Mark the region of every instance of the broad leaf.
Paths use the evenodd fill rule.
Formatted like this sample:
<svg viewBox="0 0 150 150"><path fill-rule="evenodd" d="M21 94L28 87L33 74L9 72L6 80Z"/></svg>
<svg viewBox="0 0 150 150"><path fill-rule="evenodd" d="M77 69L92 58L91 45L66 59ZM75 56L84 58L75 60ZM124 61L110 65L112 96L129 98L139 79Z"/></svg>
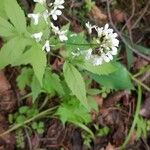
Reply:
<svg viewBox="0 0 150 150"><path fill-rule="evenodd" d="M80 103L76 98L69 98L65 100L64 99L62 105L59 107L56 113L56 115L58 115L63 123L64 125L65 123L66 122L80 123L84 124L84 123L86 124L90 122L91 120L90 114L89 113L87 109L82 105Z"/></svg>
<svg viewBox="0 0 150 150"><path fill-rule="evenodd" d="M116 65L118 68L119 69L115 72L108 75L104 75L98 76L100 75L92 74L91 76L95 81L104 86L108 88L115 89L121 89L119 90L123 89L121 90L125 89L130 90L134 87L133 86L131 82L131 78L130 80L129 74L125 67L122 65L118 63L116 63Z"/></svg>
<svg viewBox="0 0 150 150"><path fill-rule="evenodd" d="M17 31L21 33L26 31L26 19L23 11L19 5L16 0L5 0L5 10L8 17L12 23L15 27Z"/></svg>
<svg viewBox="0 0 150 150"><path fill-rule="evenodd" d="M71 64L67 62L65 62L63 69L65 80L68 86L71 90L74 95L80 100L81 104L82 104L87 107L87 100L86 95L85 84L82 76L78 70Z"/></svg>
<svg viewBox="0 0 150 150"><path fill-rule="evenodd" d="M36 99L41 92L41 88L42 89L40 84L37 78L36 79L36 75L35 77L34 75L31 83L32 97L32 102L34 103Z"/></svg>
<svg viewBox="0 0 150 150"><path fill-rule="evenodd" d="M27 64L31 64L33 68L35 74L41 85L42 86L44 72L45 72L46 65L47 59L46 60L46 55L42 50L42 49L41 45L35 44L35 45L30 48L32 49L30 49L21 56L17 61L15 65Z"/></svg>
<svg viewBox="0 0 150 150"><path fill-rule="evenodd" d="M44 89L50 93L53 91L55 91L55 92L59 94L57 95L63 96L64 94L63 88L58 75L54 73L53 73L49 70L47 69L45 73L43 87L44 85Z"/></svg>
<svg viewBox="0 0 150 150"><path fill-rule="evenodd" d="M7 17L4 7L4 4L5 0L1 0L0 3L0 17L4 18L8 18Z"/></svg>
<svg viewBox="0 0 150 150"><path fill-rule="evenodd" d="M30 45L30 41L27 39L25 39L20 37L16 37L12 39L4 45L0 51L0 69L1 69L10 64L13 65L15 65L13 64L17 61L16 60L20 58L22 53L23 53L24 50L27 45Z"/></svg>
<svg viewBox="0 0 150 150"><path fill-rule="evenodd" d="M94 66L90 63L87 62L83 64L76 64L83 69L84 69L95 74L102 75L106 75L111 73L117 70L116 66L114 65L112 64L114 63L105 63L101 65L97 66Z"/></svg>
<svg viewBox="0 0 150 150"><path fill-rule="evenodd" d="M17 84L19 88L19 89L23 90L26 86L27 84L29 86L32 80L33 74L33 70L30 68L24 68L21 70L21 74L17 77Z"/></svg>
<svg viewBox="0 0 150 150"><path fill-rule="evenodd" d="M14 35L14 27L6 20L1 17L0 18L0 36L5 37L9 37Z"/></svg>

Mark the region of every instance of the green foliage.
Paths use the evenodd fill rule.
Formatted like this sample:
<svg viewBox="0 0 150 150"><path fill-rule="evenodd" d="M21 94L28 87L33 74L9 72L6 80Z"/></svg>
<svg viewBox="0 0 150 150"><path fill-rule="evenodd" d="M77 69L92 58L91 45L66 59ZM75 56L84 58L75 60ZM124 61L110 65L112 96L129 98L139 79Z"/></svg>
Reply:
<svg viewBox="0 0 150 150"><path fill-rule="evenodd" d="M96 135L101 137L106 136L107 136L110 130L107 126L100 128L96 125L94 125L94 126L96 130Z"/></svg>
<svg viewBox="0 0 150 150"><path fill-rule="evenodd" d="M23 106L19 108L18 112L17 112L14 114L10 114L9 117L9 121L10 123L21 124L26 121L26 120L31 118L35 116L39 113L38 109L34 108L35 107L31 108L27 106ZM32 129L36 131L37 133L42 134L44 131L44 123L41 121L38 122L36 121L32 122L31 125Z"/></svg>
<svg viewBox="0 0 150 150"><path fill-rule="evenodd" d="M2 69L6 66L10 64L15 65L17 62L18 64L20 60L19 60L24 50L27 45L30 45L30 41L28 39L22 38L18 36L16 37L15 37L10 40L5 44L4 45L1 49L0 54L0 69ZM8 58L10 59L5 59Z"/></svg>
<svg viewBox="0 0 150 150"><path fill-rule="evenodd" d="M60 107L58 109L56 113L56 116L57 114L63 123L64 125L66 121L69 122L86 124L90 122L91 120L90 114L89 113L87 109L82 105L80 103L76 98L69 98L66 100L64 100Z"/></svg>
<svg viewBox="0 0 150 150"><path fill-rule="evenodd" d="M8 18L7 17L4 7L4 4L5 0L1 0L0 3L0 17L4 18ZM1 22L1 21L0 20L0 22Z"/></svg>
<svg viewBox="0 0 150 150"><path fill-rule="evenodd" d="M116 63L116 67L118 68L117 71L108 75L103 75L99 76L95 74L92 74L91 77L98 83L108 88L115 89L125 89L129 90L133 89L133 86L131 82L130 77L128 72L124 66L118 63Z"/></svg>
<svg viewBox="0 0 150 150"><path fill-rule="evenodd" d="M26 30L26 19L23 11L19 5L18 4L16 0L5 0L4 5L6 13L11 22L19 33L24 33Z"/></svg>
<svg viewBox="0 0 150 150"><path fill-rule="evenodd" d="M15 65L30 64L32 65L34 72L37 78L41 85L42 85L44 72L45 72L46 64L47 62L45 53L41 50L43 48L39 45L36 44L30 48L27 52L23 53L23 55L21 55L17 62L16 64L15 62Z"/></svg>
<svg viewBox="0 0 150 150"><path fill-rule="evenodd" d="M86 40L84 32L82 32L78 34L72 32L68 32L68 36L69 38L65 45L66 46L66 50L69 52L71 52L78 49L79 48L81 50L85 50L90 48L90 46Z"/></svg>
<svg viewBox="0 0 150 150"><path fill-rule="evenodd" d="M43 85L44 86L43 89L47 91L45 92L51 93L55 92L58 93L59 96L63 96L64 95L64 91L59 77L57 74L53 73L48 69L47 68L44 76Z"/></svg>
<svg viewBox="0 0 150 150"><path fill-rule="evenodd" d="M30 68L24 68L21 70L21 74L17 77L17 85L19 88L19 89L23 90L26 86L30 86L32 80L33 74L33 70Z"/></svg>
<svg viewBox="0 0 150 150"><path fill-rule="evenodd" d="M38 134L43 134L44 130L44 123L40 121L41 122L33 122L31 125L34 130L37 131Z"/></svg>
<svg viewBox="0 0 150 150"><path fill-rule="evenodd" d="M14 36L14 31L15 29L7 20L3 19L0 15L0 36L5 37L9 37ZM0 6L1 6L1 5L0 4Z"/></svg>
<svg viewBox="0 0 150 150"><path fill-rule="evenodd" d="M140 116L138 116L136 124L136 138L138 139L143 136L146 138L147 136L147 125L148 127L147 121Z"/></svg>
<svg viewBox="0 0 150 150"><path fill-rule="evenodd" d="M20 129L15 132L16 143L16 147L19 149L24 149L25 147L25 141L24 134L22 130L23 129Z"/></svg>
<svg viewBox="0 0 150 150"><path fill-rule="evenodd" d="M116 66L115 66L111 63L105 63L101 65L97 66L93 66L93 65L87 62L87 63L82 64L78 64L78 66L92 73L100 75L107 75L111 73L116 71L117 70Z"/></svg>
<svg viewBox="0 0 150 150"><path fill-rule="evenodd" d="M85 84L82 76L78 70L71 64L67 62L66 61L63 68L63 72L64 74L65 80L68 86L71 90L74 95L78 98L82 105L84 105L86 107L88 106L87 103L86 93Z"/></svg>

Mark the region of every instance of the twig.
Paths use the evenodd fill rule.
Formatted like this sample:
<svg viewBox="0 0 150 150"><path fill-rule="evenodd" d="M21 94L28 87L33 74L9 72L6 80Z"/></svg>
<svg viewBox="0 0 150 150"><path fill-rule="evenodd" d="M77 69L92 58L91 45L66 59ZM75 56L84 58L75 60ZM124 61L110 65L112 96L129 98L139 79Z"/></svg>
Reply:
<svg viewBox="0 0 150 150"><path fill-rule="evenodd" d="M26 128L25 127L25 131L28 142L29 148L29 150L32 150L32 145L30 137Z"/></svg>
<svg viewBox="0 0 150 150"><path fill-rule="evenodd" d="M121 32L123 32L123 31L128 24L130 22L134 15L135 11L135 0L132 0L132 6L133 10L132 8L132 13L128 20L126 22L124 26L122 27Z"/></svg>
<svg viewBox="0 0 150 150"><path fill-rule="evenodd" d="M144 55L139 52L135 49L130 46L122 36L121 34L117 29L114 24L112 20L110 9L110 4L109 0L107 0L107 10L110 23L114 29L115 31L119 36L125 45L130 49L136 54L148 61L150 61L150 57Z"/></svg>
<svg viewBox="0 0 150 150"><path fill-rule="evenodd" d="M50 108L40 113L35 116L34 116L31 118L19 124L17 124L11 127L11 128L4 132L0 134L0 138L1 137L15 130L16 130L21 127L31 122L36 119L41 118L39 117L45 116L49 113L53 113L51 112L54 111L57 107L58 106L51 108Z"/></svg>
<svg viewBox="0 0 150 150"><path fill-rule="evenodd" d="M139 22L147 11L148 8L150 4L150 0L149 0L146 5L143 11L139 17L133 25L132 25L131 29L135 28L135 27Z"/></svg>

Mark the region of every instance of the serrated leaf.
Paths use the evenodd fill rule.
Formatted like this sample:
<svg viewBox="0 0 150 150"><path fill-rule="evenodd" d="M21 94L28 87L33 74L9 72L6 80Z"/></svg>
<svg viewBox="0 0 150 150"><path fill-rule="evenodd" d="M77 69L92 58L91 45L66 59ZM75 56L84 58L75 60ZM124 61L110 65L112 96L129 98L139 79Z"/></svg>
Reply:
<svg viewBox="0 0 150 150"><path fill-rule="evenodd" d="M20 37L16 37L12 39L5 44L4 45L1 49L0 52L0 69L1 69L10 64L13 65L14 65L14 64L17 60L18 59L20 58L26 46L30 44L30 43L31 42L26 39Z"/></svg>
<svg viewBox="0 0 150 150"><path fill-rule="evenodd" d="M125 89L129 90L133 89L133 83L132 85L131 80L128 72L124 66L119 63L116 63L116 67L118 67L117 71L108 75L104 75L98 76L100 75L92 74L91 76L96 82L106 87L106 88L115 89L121 89L119 90L123 89L121 90Z"/></svg>
<svg viewBox="0 0 150 150"><path fill-rule="evenodd" d="M33 72L34 71L30 68L24 68L21 70L21 74L17 77L17 84L19 88L19 89L23 90L27 84L29 86L32 80Z"/></svg>
<svg viewBox="0 0 150 150"><path fill-rule="evenodd" d="M64 125L65 123L66 122L82 123L88 124L86 123L89 123L91 120L91 118L89 113L87 109L82 105L80 103L76 98L70 98L65 101L65 99L62 104L58 109L56 113L56 115L58 115L63 123Z"/></svg>
<svg viewBox="0 0 150 150"><path fill-rule="evenodd" d="M117 69L115 65L112 64L114 63L105 63L101 65L97 66L93 66L93 64L87 62L83 64L76 64L83 69L84 69L95 74L102 75L107 75L111 73L116 71Z"/></svg>
<svg viewBox="0 0 150 150"><path fill-rule="evenodd" d="M4 3L6 13L8 17L12 23L15 27L18 32L21 33L26 31L26 19L23 11L19 5L16 0L5 0L5 5Z"/></svg>
<svg viewBox="0 0 150 150"><path fill-rule="evenodd" d="M58 75L54 73L53 73L49 70L47 69L45 73L44 81L43 85L45 90L49 91L50 92L53 90L59 94L61 96L65 95L64 94L63 88Z"/></svg>
<svg viewBox="0 0 150 150"><path fill-rule="evenodd" d="M0 36L5 37L10 37L14 35L14 27L6 20L1 17L0 18Z"/></svg>
<svg viewBox="0 0 150 150"><path fill-rule="evenodd" d="M80 100L81 104L85 106L86 107L87 107L87 103L86 94L85 84L82 76L78 70L71 64L67 62L66 61L63 67L63 71L65 79L65 80L68 86L71 90L74 95Z"/></svg>
<svg viewBox="0 0 150 150"><path fill-rule="evenodd" d="M35 74L41 85L42 86L44 72L45 72L46 65L47 59L46 60L46 55L42 50L42 49L41 45L36 44L33 46L26 52L21 56L20 57L17 61L15 65L27 64L31 64L33 68Z"/></svg>

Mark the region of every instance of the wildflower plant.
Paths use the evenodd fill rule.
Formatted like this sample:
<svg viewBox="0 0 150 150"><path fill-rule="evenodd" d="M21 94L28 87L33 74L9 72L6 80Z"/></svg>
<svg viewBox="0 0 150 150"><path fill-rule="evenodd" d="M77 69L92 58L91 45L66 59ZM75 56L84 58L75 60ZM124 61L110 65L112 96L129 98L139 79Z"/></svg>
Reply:
<svg viewBox="0 0 150 150"><path fill-rule="evenodd" d="M88 32L82 32L77 34L69 30L70 25L68 24L64 26L56 25L58 19L61 15L64 9L65 0L55 0L49 4L46 0L33 0L35 3L35 7L33 11L25 15L25 14L19 5L16 0L1 0L0 15L0 35L3 39L4 43L0 51L0 69L2 69L8 65L15 66L22 66L22 70L20 75L17 79L18 88L23 89L27 86L31 87L31 93L33 100L33 104L37 100L40 93L44 93L51 97L58 96L62 103L61 107L56 114L63 118L63 116L58 112L65 110L63 107L67 108L69 103L66 102L67 96L74 101L78 100L79 104L80 105L88 110L88 113L92 108L90 105L95 102L87 93L89 87L86 87L85 80L85 76L89 76L90 80L95 81L110 89L126 89L130 90L133 87L127 70L113 57L118 54L119 41L116 33L107 24L103 27L99 27L95 25L91 25L89 22L84 25ZM63 64L59 73L55 73L50 62L54 58L60 59ZM86 34L89 34L91 38L86 38ZM68 109L72 115L72 109ZM96 35L92 34L95 29ZM80 120L76 120L79 124ZM66 104L63 104L64 100ZM76 105L72 106L76 108Z"/></svg>

